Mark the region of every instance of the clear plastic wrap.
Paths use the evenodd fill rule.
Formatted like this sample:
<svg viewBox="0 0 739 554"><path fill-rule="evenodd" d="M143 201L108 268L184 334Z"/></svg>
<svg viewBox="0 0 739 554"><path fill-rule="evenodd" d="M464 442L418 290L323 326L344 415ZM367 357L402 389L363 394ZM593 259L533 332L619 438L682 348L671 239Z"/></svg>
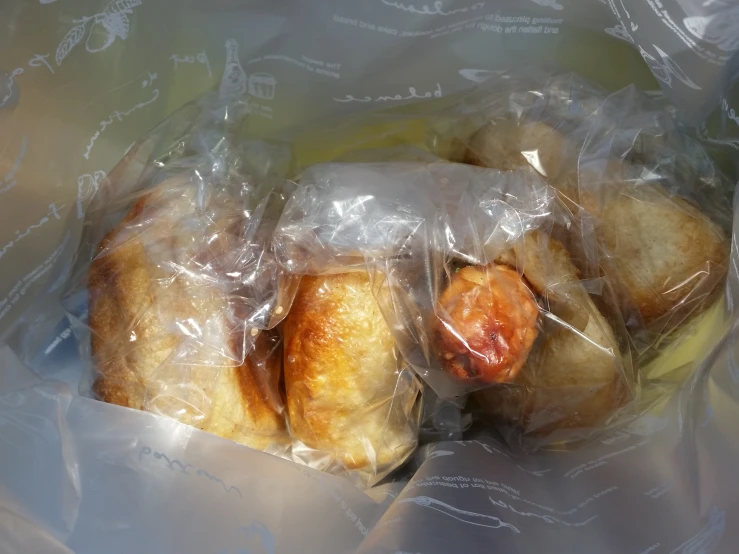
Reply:
<svg viewBox="0 0 739 554"><path fill-rule="evenodd" d="M274 329L288 311L297 282L276 264L269 248L272 229L290 185L283 179L291 161L287 146L235 139L243 104L207 97L195 105L186 107L139 142L107 179L89 209L72 277L65 296L89 371L82 389L101 400L162 415L255 448L285 455L290 443L279 385L281 373L281 337Z"/></svg>
<svg viewBox="0 0 739 554"><path fill-rule="evenodd" d="M371 2L0 2L0 552L359 553L604 552L719 554L736 552L738 529L737 251L728 262L723 182L702 148L709 147L736 168L738 8L728 0L375 0ZM396 201L410 207L393 245L401 245L398 257L376 240L300 279L287 275L269 249L272 223L298 175L284 145L249 140L284 133L299 172L319 162L481 162L508 173L450 199L417 187ZM76 395L81 368L68 322L56 304L83 218L83 208L108 171L92 206L66 304L89 360L88 292L99 324L101 303L118 304L109 339L96 335L96 357L120 372L176 343L182 355L155 379L151 406L177 420ZM537 65L577 69L613 90L634 82L672 111L658 110L631 88L612 95L572 75L507 75L507 68ZM117 293L122 273L145 274L154 309L124 332L132 295ZM219 84L236 102L191 105L131 149L126 162L109 172L130 144L179 105ZM521 456L502 445L497 430L516 448L607 434L572 451ZM313 467L374 483L419 443L432 440L382 485L355 491L349 481ZM412 356L420 374L453 396L438 397L428 384L417 404L417 384L391 340ZM223 391L251 390L264 419L244 413ZM298 465L199 430L267 444ZM687 138L666 114L697 124L703 147ZM405 215L387 203L385 220L376 220L379 233ZM707 310L729 266L726 301ZM127 253L146 264L128 263L108 281L115 259ZM234 252L254 252L240 278ZM415 225L428 244L398 240ZM286 396L285 352L295 354ZM295 340L313 341L309 352L294 352ZM245 197L224 184L247 183ZM237 232L218 221L247 221ZM510 323L510 336L487 329Z"/></svg>
<svg viewBox="0 0 739 554"><path fill-rule="evenodd" d="M597 273L589 276L573 265L572 256L583 257L594 248L581 236L576 240L575 223L552 189L531 168L505 172L443 162L409 163L325 164L306 169L275 230L275 252L281 263L294 272L316 275L369 270L375 295L403 357L441 398L452 398L480 390L479 403L503 422L511 443L520 443L517 432L552 440L561 428L573 428L578 439L616 419L616 415L633 407L637 385L624 325L611 287Z"/></svg>
<svg viewBox="0 0 739 554"><path fill-rule="evenodd" d="M365 272L347 272L316 276L303 276L291 310L283 324L285 346L284 353L285 391L290 433L298 441L292 448L293 459L321 470L350 475L365 485L373 485L408 459L417 445L421 412L420 385L416 377L397 352L392 334L373 296L369 278Z"/></svg>
<svg viewBox="0 0 739 554"><path fill-rule="evenodd" d="M703 149L677 126L669 114L632 86L609 95L575 75L565 74L547 78L532 76L507 78L471 95L457 105L455 113L432 141L432 145L451 144L448 156L475 165L508 170L518 167L531 167L546 180L576 222L568 233L586 249L572 259L578 269L606 281L609 298L621 314L630 343L630 354L621 348L623 360L630 356L639 403L625 414L634 415L664 400L694 366L687 360L675 365L666 353L679 349L682 337L689 336L695 326L689 325L719 297L728 267L731 186ZM599 429L605 421L591 418L595 404L607 407L599 412L617 414L608 421L619 423L618 410L598 400L600 394L615 398L632 395L620 387L582 380L589 387L569 396L590 398L569 409L579 425ZM491 389L476 396L477 406L511 421L521 414L504 414L510 398L520 399L521 389ZM556 428L572 428L574 418L545 413L545 418L531 417L524 425L524 435L551 431L551 439L562 435ZM549 403L547 387L524 388L525 402L534 407ZM599 357L595 351L575 365L596 376ZM562 420L553 426L546 421Z"/></svg>
<svg viewBox="0 0 739 554"><path fill-rule="evenodd" d="M452 157L470 164L501 169L530 166L542 175L579 221L580 228L595 235L598 249L591 254L615 286L634 347L646 360L660 352L659 345L689 318L702 312L716 296L727 271L730 186L704 150L679 129L666 111L660 108L632 86L610 95L573 74L564 74L551 77L515 77L470 98L458 110L456 141Z"/></svg>
<svg viewBox="0 0 739 554"><path fill-rule="evenodd" d="M275 234L275 255L292 272L315 275L368 270L376 298L403 357L442 400L473 394L469 407L485 424L493 423L513 447L529 449L544 445L585 439L634 417L668 394L684 372L680 367L653 367L658 354L678 345L688 322L706 310L717 296L727 268L728 185L717 168L702 149L677 127L669 115L632 87L609 95L571 73L545 78L535 74L503 77L429 115L428 155L402 148L348 152L340 163L322 164L303 170L299 186L286 207Z"/></svg>
<svg viewBox="0 0 739 554"><path fill-rule="evenodd" d="M294 184L285 179L291 163L288 146L241 138L239 129L245 110L242 103L207 97L195 105L185 108L133 147L132 154L113 171L90 206L65 302L90 369L82 390L100 400L165 416L239 443L322 470L347 476L362 487L374 484L409 458L417 443L420 412L419 383L405 363L397 357L393 339L373 299L368 279L357 272L310 288L309 281L287 271L274 257L271 234ZM359 332L367 324L380 333L377 343L360 357L358 348L367 337ZM314 322L316 314L326 314L326 320ZM334 350L326 349L326 341L336 343ZM297 292L296 308L290 310Z"/></svg>

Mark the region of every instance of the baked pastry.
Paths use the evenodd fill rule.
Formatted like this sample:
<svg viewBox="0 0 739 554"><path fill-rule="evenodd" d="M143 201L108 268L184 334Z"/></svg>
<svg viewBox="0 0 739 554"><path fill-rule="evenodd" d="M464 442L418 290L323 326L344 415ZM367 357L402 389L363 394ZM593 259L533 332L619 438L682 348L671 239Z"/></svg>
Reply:
<svg viewBox="0 0 739 554"><path fill-rule="evenodd" d="M548 434L560 429L592 429L602 424L634 396L634 378L629 358L621 353L622 348L612 327L579 281L578 271L568 258L567 251L559 242L541 232L530 232L509 252L497 261L517 265L535 292L549 308L548 314L540 319L541 339L510 386L489 388L475 393L475 398L485 411L511 422L525 434Z"/></svg>
<svg viewBox="0 0 739 554"><path fill-rule="evenodd" d="M448 286L439 297L435 334L438 356L442 366L448 373L461 380L482 383L504 382L513 379L525 362L532 345L538 333L536 325L539 311L532 294L515 271L506 266L493 264L483 267L468 266L461 269L453 275Z"/></svg>
<svg viewBox="0 0 739 554"><path fill-rule="evenodd" d="M403 462L413 450L417 441L417 384L407 371L399 371L404 366L396 353L392 334L381 313L365 273L343 273L323 276L303 276L290 312L284 321L284 366L285 386L291 434L312 449L328 454L325 469L332 467L364 471L369 484Z"/></svg>
<svg viewBox="0 0 739 554"><path fill-rule="evenodd" d="M629 177L633 172L626 163L612 161L604 172L582 171L580 198L587 210L594 216L597 238L606 256L604 264L608 274L635 304L645 323L650 324L668 315L671 321L660 326L674 326L679 323L716 291L726 274L728 266L729 242L724 232L696 207L685 200L669 193L664 187Z"/></svg>
<svg viewBox="0 0 739 554"><path fill-rule="evenodd" d="M163 193L151 193L138 201L120 224L105 236L89 269L89 322L92 354L95 366L94 394L103 401L167 416L206 431L258 449L266 449L285 442L287 438L284 419L277 389L280 367L279 339L274 334L260 333L253 348L244 341L255 337L238 324L240 314L235 313L241 303L204 268L211 268L229 241L219 245L224 234L224 222L204 217L199 219L193 206L194 188L180 190L176 186ZM212 237L207 250L201 246L201 232ZM204 269L199 275L193 272L194 267Z"/></svg>
<svg viewBox="0 0 739 554"><path fill-rule="evenodd" d="M506 171L514 170L523 166L530 165L544 177L555 178L570 167L575 160L573 147L564 136L548 125L542 122L519 123L512 118L495 118L477 131L470 139L468 147L463 159L464 163Z"/></svg>
<svg viewBox="0 0 739 554"><path fill-rule="evenodd" d="M566 137L542 122L520 124L509 118L490 122L472 136L465 158L466 163L505 170L528 164L541 173L568 207L575 212L581 207L593 217L596 234L603 256L602 264L607 275L619 291L622 302L621 308L628 320L634 310L644 324L663 334L672 330L690 315L698 312L719 289L728 267L729 245L726 234L699 209L680 197L672 194L659 183L644 181L627 162L612 160L597 167L577 167L576 150Z"/></svg>

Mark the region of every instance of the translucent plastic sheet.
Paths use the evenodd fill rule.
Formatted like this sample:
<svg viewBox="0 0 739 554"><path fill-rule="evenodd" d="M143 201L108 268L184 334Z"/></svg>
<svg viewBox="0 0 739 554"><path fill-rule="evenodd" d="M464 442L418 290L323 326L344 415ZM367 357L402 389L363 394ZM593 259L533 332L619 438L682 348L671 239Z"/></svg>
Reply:
<svg viewBox="0 0 739 554"><path fill-rule="evenodd" d="M539 309L527 287L515 272L497 272L491 264L506 255L516 270L518 255L510 250L536 229L552 229L558 217L567 223L553 191L532 171L505 172L481 170L459 163L330 164L313 167L302 173L300 185L288 202L275 232L274 243L278 260L292 272L320 274L351 270L371 271L374 293L395 336L396 342L403 356L441 397L451 397L513 378L523 364L538 333L536 321ZM484 312L487 301L491 320L480 324L501 337L492 339L471 336L472 329L464 329L469 310ZM455 307L460 299L454 289L464 281L460 263L479 267L487 283L461 292L460 308Z"/></svg>
<svg viewBox="0 0 739 554"><path fill-rule="evenodd" d="M580 221L580 229L594 233L598 246L597 261L616 286L634 345L642 354L709 303L726 271L728 218L727 199L732 188L699 146L678 129L667 113L632 87L609 95L571 74L547 79L543 87L537 78L514 78L498 89L470 102L484 111L485 116L473 115L461 126L477 129L470 135L456 139L467 146L454 153L468 163L505 170L524 165L534 167L557 192L560 198ZM596 255L590 252L591 264Z"/></svg>
<svg viewBox="0 0 739 554"><path fill-rule="evenodd" d="M705 157L704 147L731 172L736 168L735 7L726 2L543 1L343 2L218 3L47 1L35 3L9 0L0 9L0 191L0 332L19 357L0 346L0 549L12 552L94 552L120 550L236 553L315 552L422 553L457 551L733 553L736 543L737 381L734 311L737 291L736 252L727 262L732 182L725 186ZM550 291L549 300L576 299L577 315L600 313L631 352L640 403L621 415L648 412L575 449L518 457L509 450L521 435L489 436L490 424L506 417L478 391L462 413L459 399L440 399L425 387L419 437L435 442L418 449L410 464L389 476L393 483L359 491L346 480L243 447L164 417L78 396L81 367L75 335L58 304L89 198L121 199L98 229L86 228L82 251L93 258L100 240L117 226L147 186L159 184L146 169L191 132L200 110L190 106L168 121L154 142L133 143L181 106L212 88L245 101L249 115L239 123L246 179L291 175L282 145L263 136L300 137L295 165L301 171L319 161L348 163L461 161L475 150L473 135L493 118L512 125L501 142L516 162L504 169L565 167L567 179L540 175L562 207L535 240L548 245L553 234L582 273L575 284ZM643 281L617 288L611 275L632 276L638 269L653 285L662 268L637 263L623 247L622 222L643 221L636 206L651 214L648 225L671 252L691 252L684 264L640 298L632 294ZM192 343L228 368L243 361L272 390L271 353L286 348L279 325L273 333L244 334L243 352L207 333ZM570 76L506 88L498 77L532 64L581 72L615 95ZM379 125L342 136L332 119L420 101L440 102L376 118ZM78 332L87 324L86 273L76 266L76 289L64 301ZM491 106L480 105L491 87L459 103L447 97L488 80L498 92ZM526 280L526 254L511 244L502 263ZM707 245L695 258L693 244L674 244L675 231L700 235ZM381 268L374 264L368 273L377 305L383 306ZM168 269L190 268L206 283L210 270L192 258ZM217 151L222 129L187 154ZM403 385L411 361L398 356L390 367ZM166 174L202 186L190 165ZM113 172L118 188L103 187L104 177L127 152L129 160ZM636 83L667 112L644 104L629 84ZM537 421L528 422L549 441L562 439ZM290 411L284 398L271 398L274 413ZM254 321L261 332L287 314ZM269 285L247 308L275 297ZM282 266L270 265L264 281L273 284ZM351 278L367 274L363 252L356 266ZM727 273L726 302L712 303L719 294ZM696 128L675 128L667 113ZM279 214L266 209L262 224L274 222ZM552 314L558 305L533 295ZM233 213L233 205L214 203L220 213ZM318 279L350 279L341 271ZM328 454L320 467L336 470ZM358 403L374 392L365 386Z"/></svg>
<svg viewBox="0 0 739 554"><path fill-rule="evenodd" d="M436 120L440 135L431 137L430 144L443 156L438 145L451 144L450 152L473 164L492 166L495 172L439 161L416 163L325 164L306 169L277 226L274 242L277 258L291 272L315 274L368 270L372 275L374 292L403 356L441 398L449 398L476 391L469 406L487 424L499 428L511 446L528 448L582 439L630 418L670 392L663 384L685 370L676 366L653 377L646 366L659 352L680 343L679 330L713 304L723 282L728 262L728 243L721 227L728 213L719 200L728 198L728 185L701 149L678 131L667 115L632 88L609 96L573 75L542 79L534 77L508 77L458 102L451 117Z"/></svg>
<svg viewBox="0 0 739 554"><path fill-rule="evenodd" d="M102 185L88 211L80 247L65 298L89 371L89 394L101 400L166 416L253 447L283 453L289 444L279 387L281 345L279 335L266 333L278 323L293 295L291 278L275 264L269 252L270 222L285 190L278 171L289 155L276 148L274 158L267 157L269 145L229 141L230 127L243 104L209 97L174 117L143 140ZM144 155L136 156L151 143L167 150L131 174ZM180 120L192 115L191 130L169 142L168 133ZM80 306L80 298L87 297L87 306ZM255 154L260 157L258 166L253 164Z"/></svg>
<svg viewBox="0 0 739 554"><path fill-rule="evenodd" d="M248 109L242 101L210 95L174 115L131 148L133 153L111 172L87 212L83 235L64 299L88 369L88 385L82 384L81 392L99 400L164 416L251 447L326 471L349 476L362 485L373 485L409 458L417 443L420 410L418 381L397 355L392 335L374 299L368 278L357 274L312 282L282 267L275 258L272 243L274 226L294 185L284 179L290 164L289 146L242 139L237 132ZM168 135L189 117L186 132L173 138ZM373 343L362 330L369 324L377 340Z"/></svg>

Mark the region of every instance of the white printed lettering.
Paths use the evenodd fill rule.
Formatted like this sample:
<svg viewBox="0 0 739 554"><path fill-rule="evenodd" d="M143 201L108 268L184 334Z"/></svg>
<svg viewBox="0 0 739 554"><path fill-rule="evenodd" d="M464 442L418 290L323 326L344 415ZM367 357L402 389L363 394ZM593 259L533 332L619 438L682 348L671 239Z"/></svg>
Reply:
<svg viewBox="0 0 739 554"><path fill-rule="evenodd" d="M420 8L410 3L406 4L389 0L381 0L383 4L405 12L422 15L434 15L449 16L461 13L465 13L481 9L485 6L485 2L478 2L469 6L448 10L444 10L444 3L439 0L435 1L432 8L425 4Z"/></svg>
<svg viewBox="0 0 739 554"><path fill-rule="evenodd" d="M207 70L209 78L213 76L212 75L210 64L206 53L203 49L203 51L199 52L194 56L187 56L181 57L175 54L171 55L169 59L173 60L174 64L174 68L176 71L181 63L186 64L192 64L199 63L205 66Z"/></svg>
<svg viewBox="0 0 739 554"><path fill-rule="evenodd" d="M370 96L358 97L348 94L343 98L333 98L333 100L344 103L353 102L376 102L399 101L417 99L442 98L442 92L441 87L438 82L433 90L419 95L414 87L408 87L408 95L397 94L392 96L386 95L381 95L374 98Z"/></svg>
<svg viewBox="0 0 739 554"><path fill-rule="evenodd" d="M145 101L138 103L131 108L123 112L117 111L112 112L108 118L99 123L100 129L93 134L88 142L83 158L89 159L90 154L96 142L104 130L115 121L121 122L124 118L154 102L158 99L160 93L158 88L153 90L152 97ZM142 88L150 87L157 77L156 73L149 73L148 79L145 79L142 83Z"/></svg>
<svg viewBox="0 0 739 554"><path fill-rule="evenodd" d="M14 90L16 78L25 73L25 69L21 67L18 67L13 70L9 76L7 85L8 91L0 100L0 107L4 106L12 97ZM49 54L35 54L27 63L29 67L37 67L46 66L53 75L55 73L52 67L46 60L49 56Z"/></svg>

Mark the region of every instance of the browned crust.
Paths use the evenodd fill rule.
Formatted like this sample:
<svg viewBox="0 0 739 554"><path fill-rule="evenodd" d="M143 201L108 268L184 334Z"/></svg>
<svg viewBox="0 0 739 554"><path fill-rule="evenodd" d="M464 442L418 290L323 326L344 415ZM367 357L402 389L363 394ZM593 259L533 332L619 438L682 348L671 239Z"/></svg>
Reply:
<svg viewBox="0 0 739 554"><path fill-rule="evenodd" d="M348 469L368 469L376 463L378 468L401 461L412 451L416 439L411 422L399 418L405 398L394 398L397 377L393 338L373 296L368 278L365 273L345 273L319 277L303 276L290 312L284 321L284 369L288 414L292 434L308 446L327 453ZM370 459L368 444L374 450L375 460Z"/></svg>
<svg viewBox="0 0 739 554"><path fill-rule="evenodd" d="M333 298L336 291L322 293L320 289L330 278L303 276L290 312L284 322L285 352L285 383L288 401L289 419L293 433L310 446L324 449L332 440L334 426L343 419L349 418L355 406L342 409L340 398L341 391L349 386L347 370L353 366L350 353L341 348L341 338L351 335L355 330L346 326L334 312L340 306L341 298ZM328 396L334 393L324 388L325 379L329 379L337 396L335 406L328 410L311 410L311 404L314 399ZM330 279L344 290L344 285L364 286L362 274L346 274ZM347 459L347 463L355 467L362 465L363 461Z"/></svg>
<svg viewBox="0 0 739 554"><path fill-rule="evenodd" d="M155 370L170 354L181 340L180 336L172 334L161 328L152 312L153 299L151 290L154 280L141 239L135 237L106 251L124 229L144 212L152 197L147 195L136 202L119 225L108 233L101 241L89 271L89 326L91 330L91 349L96 372L92 390L97 399L135 409L143 409L147 389L157 384L149 380ZM208 367L207 371L218 372L218 380L214 387L206 389L217 405L217 416L206 418L200 428L257 447L267 447L272 440L269 436L284 429L285 425L276 391L281 367L280 349L274 343L280 339L271 333L261 333L256 342L256 349L238 366ZM229 341L233 352L242 352L243 333L232 334ZM240 406L221 406L225 402L239 402ZM135 335L135 342L129 338Z"/></svg>
<svg viewBox="0 0 739 554"><path fill-rule="evenodd" d="M259 334L255 344L254 350L235 371L236 380L242 404L248 407L257 428L280 430L285 428L284 418L278 415L281 410L281 400L278 395L278 382L282 367L282 353L279 347L279 337L275 331L266 331Z"/></svg>
<svg viewBox="0 0 739 554"><path fill-rule="evenodd" d="M98 246L96 257L91 264L89 272L89 326L91 330L91 351L93 358L99 361L106 358L104 350L113 341L117 340L116 331L121 322L117 316L117 308L121 303L119 295L123 292L117 277L125 270L125 266L119 263L119 257L114 255L100 255L111 243L123 228L142 213L148 197L142 197L133 206L118 226L107 233ZM106 402L142 410L141 398L145 389L144 380L127 366L118 356L104 361L102 366L98 366L93 391L96 397ZM131 394L131 387L137 390L138 394Z"/></svg>
<svg viewBox="0 0 739 554"><path fill-rule="evenodd" d="M521 277L507 266L491 264L485 267L468 266L454 274L449 285L439 297L439 306L444 312L443 318L436 321L435 329L440 363L447 372L459 379L492 383L513 380L524 363L538 332L536 327L538 308L533 296Z"/></svg>
<svg viewBox="0 0 739 554"><path fill-rule="evenodd" d="M644 323L658 331L667 333L708 305L717 295L727 270L729 251L728 241L721 230L702 212L681 198L671 194L660 185L641 184L636 187L627 172L628 165L620 160L612 160L596 171L577 167L567 138L540 122L519 125L510 117L489 122L471 136L464 162L501 170L509 170L530 164L521 152L527 149L536 150L540 164L549 184L557 190L560 198L570 209L576 210L581 207L597 218L596 232L598 241L612 260L602 260L607 274L620 290L624 301L624 312L635 306ZM652 271L649 265L659 259L661 267ZM536 287L537 280L526 274L530 282Z"/></svg>

